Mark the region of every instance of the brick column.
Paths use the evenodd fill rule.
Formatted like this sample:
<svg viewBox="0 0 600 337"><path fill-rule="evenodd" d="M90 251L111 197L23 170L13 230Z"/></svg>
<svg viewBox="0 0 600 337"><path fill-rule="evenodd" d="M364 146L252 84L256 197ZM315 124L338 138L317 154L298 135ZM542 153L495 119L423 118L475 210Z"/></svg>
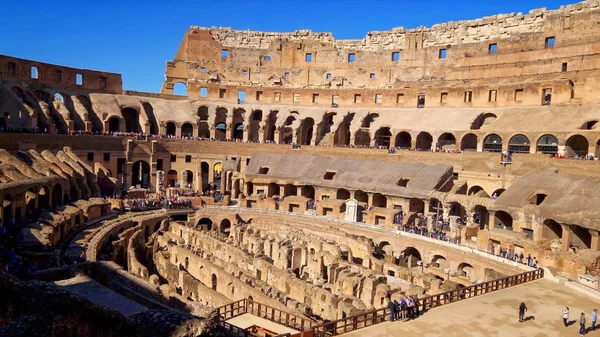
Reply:
<svg viewBox="0 0 600 337"><path fill-rule="evenodd" d="M561 224L562 230L562 241L561 250L564 251L568 251L569 247L569 244L571 240L572 234L571 228L570 226L565 224Z"/></svg>

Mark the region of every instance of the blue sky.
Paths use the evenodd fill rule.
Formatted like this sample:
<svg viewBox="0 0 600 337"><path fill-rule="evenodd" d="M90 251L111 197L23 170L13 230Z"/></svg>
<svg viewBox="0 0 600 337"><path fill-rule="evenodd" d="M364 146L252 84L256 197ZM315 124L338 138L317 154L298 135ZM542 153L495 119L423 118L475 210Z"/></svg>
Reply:
<svg viewBox="0 0 600 337"><path fill-rule="evenodd" d="M337 39L363 39L368 31L389 29L400 26L412 28L503 13L518 12L526 13L531 9L545 7L556 10L561 5L579 2L574 0L505 0L501 1L471 0L423 0L419 1L385 0L360 1L354 0L307 0L303 1L281 0L161 1L149 0L145 1L115 0L96 1L82 0L62 1L4 0L1 5L0 16L4 32L0 48L1 54L75 67L101 70L123 74L123 89L158 92L164 79L165 62L173 58L186 30L192 25L209 27L216 26L256 30L285 32L300 29L310 29L316 32L332 32Z"/></svg>

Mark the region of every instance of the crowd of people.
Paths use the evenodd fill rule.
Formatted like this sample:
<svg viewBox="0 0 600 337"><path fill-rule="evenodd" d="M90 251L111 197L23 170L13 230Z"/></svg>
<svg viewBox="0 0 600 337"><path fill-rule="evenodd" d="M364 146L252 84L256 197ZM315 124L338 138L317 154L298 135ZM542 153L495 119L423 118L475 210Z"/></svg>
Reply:
<svg viewBox="0 0 600 337"><path fill-rule="evenodd" d="M538 262L536 257L532 258L530 254L526 257L524 256L523 252L519 253L513 251L508 248L500 247L497 250L493 244L491 247L491 254L506 259L523 264L525 264L530 267L538 268Z"/></svg>
<svg viewBox="0 0 600 337"><path fill-rule="evenodd" d="M403 320L401 321L417 318L420 314L420 310L419 308L420 304L418 298L411 296L401 297L399 301L389 299L388 305L390 316L390 321Z"/></svg>
<svg viewBox="0 0 600 337"><path fill-rule="evenodd" d="M140 198L124 199L124 205L125 209L131 211L140 211L164 208L169 209L184 209L192 207L192 201L189 199L182 199L178 196L173 196L169 198L163 193L157 193L154 197L148 198Z"/></svg>

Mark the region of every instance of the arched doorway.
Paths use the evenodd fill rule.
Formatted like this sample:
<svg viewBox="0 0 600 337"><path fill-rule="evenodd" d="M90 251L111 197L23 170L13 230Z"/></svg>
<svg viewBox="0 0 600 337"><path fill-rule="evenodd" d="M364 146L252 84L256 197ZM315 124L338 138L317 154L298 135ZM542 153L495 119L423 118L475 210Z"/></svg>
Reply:
<svg viewBox="0 0 600 337"><path fill-rule="evenodd" d="M217 123L215 127L215 138L218 140L225 140L226 138L226 123L224 122L219 122L221 123Z"/></svg>
<svg viewBox="0 0 600 337"><path fill-rule="evenodd" d="M201 162L201 172L202 186L202 190L205 191L208 189L209 181L209 164L205 162Z"/></svg>
<svg viewBox="0 0 600 337"><path fill-rule="evenodd" d="M355 199L359 202L363 203L368 204L368 194L365 192L361 190L357 190L354 194L354 199Z"/></svg>
<svg viewBox="0 0 600 337"><path fill-rule="evenodd" d="M537 152L540 152L546 154L551 154L553 155L558 153L558 141L557 137L554 136L549 134L546 134L539 138L537 142Z"/></svg>
<svg viewBox="0 0 600 337"><path fill-rule="evenodd" d="M121 111L125 124L126 132L142 132L142 128L140 124L139 117L139 113L136 109L132 108L125 108L121 110Z"/></svg>
<svg viewBox="0 0 600 337"><path fill-rule="evenodd" d="M505 229L512 230L513 223L513 219L511 215L504 211L496 211L495 216L495 221L494 226L497 228L501 228Z"/></svg>
<svg viewBox="0 0 600 337"><path fill-rule="evenodd" d="M214 173L213 174L213 180L215 188L215 190L221 190L222 170L222 164L223 163L219 162L215 164L213 168Z"/></svg>
<svg viewBox="0 0 600 337"><path fill-rule="evenodd" d="M221 233L228 234L230 233L231 223L228 219L223 219L219 227Z"/></svg>
<svg viewBox="0 0 600 337"><path fill-rule="evenodd" d="M210 218L201 218L197 223L197 228L203 230L211 230L213 222L212 221Z"/></svg>
<svg viewBox="0 0 600 337"><path fill-rule="evenodd" d="M362 130L358 130L355 134L355 142L354 142L356 146L365 147L371 146L370 145L370 140L371 142L370 136L368 132L368 130L366 130L360 129Z"/></svg>
<svg viewBox="0 0 600 337"><path fill-rule="evenodd" d="M244 127L243 123L239 123L235 125L235 128L233 138L236 140L243 140L243 135Z"/></svg>
<svg viewBox="0 0 600 337"><path fill-rule="evenodd" d="M170 187L176 187L178 184L178 179L177 181L178 175L178 174L176 170L169 170L167 174L167 179L169 188Z"/></svg>
<svg viewBox="0 0 600 337"><path fill-rule="evenodd" d="M38 207L42 209L48 209L50 205L50 201L49 203L50 197L49 188L45 186L41 187L38 193L39 197L38 203Z"/></svg>
<svg viewBox="0 0 600 337"><path fill-rule="evenodd" d="M341 200L346 200L350 199L350 193L348 190L344 189L338 189L336 195L336 199Z"/></svg>
<svg viewBox="0 0 600 337"><path fill-rule="evenodd" d="M60 184L56 184L53 189L52 192L52 203L54 206L58 206L63 204L63 189L61 185Z"/></svg>
<svg viewBox="0 0 600 337"><path fill-rule="evenodd" d="M252 113L250 121L250 125L249 130L248 139L253 142L257 142L259 141L259 137L260 121L261 123L263 117L263 113L262 110L256 110L252 112Z"/></svg>
<svg viewBox="0 0 600 337"><path fill-rule="evenodd" d="M386 208L387 206L387 197L380 193L375 193L373 196L373 206L377 207Z"/></svg>
<svg viewBox="0 0 600 337"><path fill-rule="evenodd" d="M119 132L120 126L120 122L118 118L119 117L111 117L109 120L109 132Z"/></svg>
<svg viewBox="0 0 600 337"><path fill-rule="evenodd" d="M316 199L315 198L315 190L313 186L309 185L304 185L302 188L301 192L302 196L303 196L312 200Z"/></svg>
<svg viewBox="0 0 600 337"><path fill-rule="evenodd" d="M477 145L478 139L476 135L472 133L467 133L469 134L464 135L461 141L461 150L464 151L477 151Z"/></svg>
<svg viewBox="0 0 600 337"><path fill-rule="evenodd" d="M185 83L181 82L178 82L173 85L173 95L183 96L187 96L187 86Z"/></svg>
<svg viewBox="0 0 600 337"><path fill-rule="evenodd" d="M432 146L433 140L432 136L428 133L426 132L422 132L418 134L416 141L416 149L422 151L427 151L431 150Z"/></svg>
<svg viewBox="0 0 600 337"><path fill-rule="evenodd" d="M483 145L483 151L486 152L502 152L502 140L500 136L496 134L490 134L484 138Z"/></svg>
<svg viewBox="0 0 600 337"><path fill-rule="evenodd" d="M192 188L194 187L193 182L194 184L194 175L192 171L188 170L184 170L181 175L182 183L179 185L186 188Z"/></svg>
<svg viewBox="0 0 600 337"><path fill-rule="evenodd" d="M508 146L509 153L530 153L530 142L527 136L520 134L513 136L509 141L509 148Z"/></svg>
<svg viewBox="0 0 600 337"><path fill-rule="evenodd" d="M580 157L585 156L588 154L589 145L588 141L584 136L580 135L573 135L566 141L566 145L565 149L567 153L567 155L572 156L576 155Z"/></svg>
<svg viewBox="0 0 600 337"><path fill-rule="evenodd" d="M476 224L479 224L479 228L483 230L484 229L489 228L489 220L490 214L486 207L480 205L476 205L474 209L473 220Z"/></svg>
<svg viewBox="0 0 600 337"><path fill-rule="evenodd" d="M454 135L450 133L443 133L438 139L438 146L443 149L446 147L447 148L455 148L456 146L456 139Z"/></svg>
<svg viewBox="0 0 600 337"><path fill-rule="evenodd" d="M181 133L182 137L193 137L194 132L193 131L193 127L191 123L184 123L181 128Z"/></svg>
<svg viewBox="0 0 600 337"><path fill-rule="evenodd" d="M461 276L469 278L473 277L473 266L467 263L462 263L458 266L457 271L460 276Z"/></svg>
<svg viewBox="0 0 600 337"><path fill-rule="evenodd" d="M562 226L557 222L552 219L547 219L543 222L542 237L545 239L554 240L558 240L562 238Z"/></svg>
<svg viewBox="0 0 600 337"><path fill-rule="evenodd" d="M284 197L291 196L296 196L297 194L297 188L295 185L291 184L286 184L284 187Z"/></svg>
<svg viewBox="0 0 600 337"><path fill-rule="evenodd" d="M379 129L378 129L375 134L375 146L387 148L389 148L390 144L390 139L392 135L389 127L383 127Z"/></svg>
<svg viewBox="0 0 600 337"><path fill-rule="evenodd" d="M268 186L268 192L267 196L270 197L276 196L280 195L280 187L278 184L274 183L270 183Z"/></svg>
<svg viewBox="0 0 600 337"><path fill-rule="evenodd" d="M410 149L412 144L412 136L407 132L401 132L396 135L395 142L394 144L396 148L403 149Z"/></svg>
<svg viewBox="0 0 600 337"><path fill-rule="evenodd" d="M313 135L314 119L309 117L303 120L298 130L297 137L297 143L301 145L310 145L312 140Z"/></svg>
<svg viewBox="0 0 600 337"><path fill-rule="evenodd" d="M176 134L176 127L175 123L171 122L167 122L166 125L166 135L171 136L175 136Z"/></svg>
<svg viewBox="0 0 600 337"><path fill-rule="evenodd" d="M145 188L149 188L150 172L150 165L145 161L140 160L136 162L132 165L132 186L140 185L140 187Z"/></svg>

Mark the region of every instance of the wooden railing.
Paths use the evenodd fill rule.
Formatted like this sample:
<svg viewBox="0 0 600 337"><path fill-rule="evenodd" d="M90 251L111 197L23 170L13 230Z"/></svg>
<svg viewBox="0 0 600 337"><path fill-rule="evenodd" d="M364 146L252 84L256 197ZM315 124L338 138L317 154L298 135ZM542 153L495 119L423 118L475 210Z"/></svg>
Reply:
<svg viewBox="0 0 600 337"><path fill-rule="evenodd" d="M247 313L282 325L295 330L302 331L308 330L319 324L309 319L298 316L270 306L256 302L250 299L243 299L217 308L219 323L224 329L236 335L243 336L254 336L250 332L226 322L227 319L245 314Z"/></svg>
<svg viewBox="0 0 600 337"><path fill-rule="evenodd" d="M429 296L419 299L419 310L421 313L430 309L451 303L515 286L521 284L542 278L543 276L543 268L499 279L490 281L455 290ZM291 337L319 337L334 336L371 326L389 320L390 312L388 308L382 308L359 314L342 319L315 326L306 331L291 335Z"/></svg>

